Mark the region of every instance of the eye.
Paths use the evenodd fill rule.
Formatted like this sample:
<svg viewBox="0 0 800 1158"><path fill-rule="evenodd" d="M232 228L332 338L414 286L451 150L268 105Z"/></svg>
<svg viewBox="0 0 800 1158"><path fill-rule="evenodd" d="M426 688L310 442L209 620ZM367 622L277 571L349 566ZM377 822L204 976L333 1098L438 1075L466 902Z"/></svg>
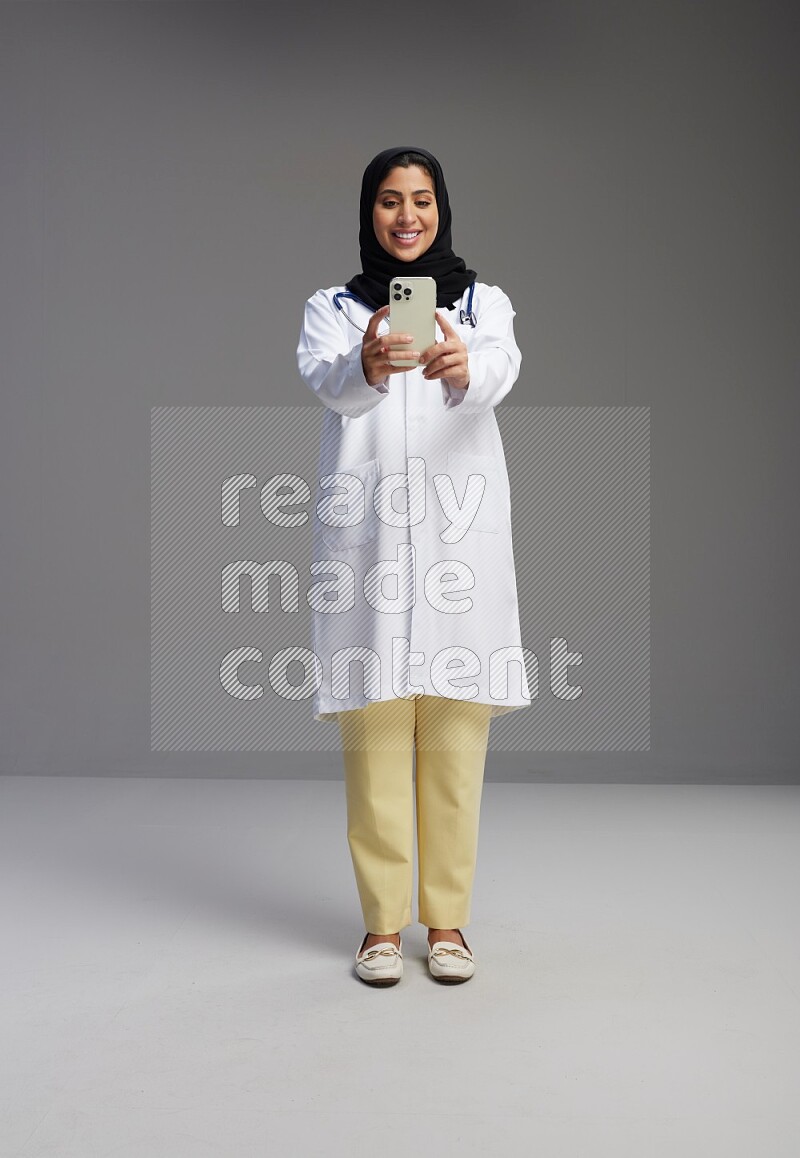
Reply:
<svg viewBox="0 0 800 1158"><path fill-rule="evenodd" d="M381 203L382 208L388 209L396 206L397 202L396 200L386 200Z"/></svg>
<svg viewBox="0 0 800 1158"><path fill-rule="evenodd" d="M419 206L425 208L430 206L431 202L426 200L421 200L417 202L418 207Z"/></svg>

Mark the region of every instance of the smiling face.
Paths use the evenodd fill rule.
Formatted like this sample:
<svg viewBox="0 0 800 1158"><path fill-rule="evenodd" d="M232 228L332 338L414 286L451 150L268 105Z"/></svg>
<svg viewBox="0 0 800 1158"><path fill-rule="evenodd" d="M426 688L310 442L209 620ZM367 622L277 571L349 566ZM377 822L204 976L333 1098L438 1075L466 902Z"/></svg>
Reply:
<svg viewBox="0 0 800 1158"><path fill-rule="evenodd" d="M373 226L376 237L383 249L400 261L409 262L421 257L432 245L438 229L439 216L431 177L418 166L411 165L407 168L399 167L392 169L380 184L373 209Z"/></svg>

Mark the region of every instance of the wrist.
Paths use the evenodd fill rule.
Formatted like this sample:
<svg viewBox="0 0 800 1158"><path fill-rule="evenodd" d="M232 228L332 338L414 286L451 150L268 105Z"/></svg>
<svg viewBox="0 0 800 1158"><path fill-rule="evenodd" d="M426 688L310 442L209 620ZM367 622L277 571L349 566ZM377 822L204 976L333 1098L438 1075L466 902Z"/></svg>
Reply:
<svg viewBox="0 0 800 1158"><path fill-rule="evenodd" d="M385 379L377 381L372 381L368 373L366 365L362 354L360 359L362 372L365 381L369 386L374 387L385 384Z"/></svg>

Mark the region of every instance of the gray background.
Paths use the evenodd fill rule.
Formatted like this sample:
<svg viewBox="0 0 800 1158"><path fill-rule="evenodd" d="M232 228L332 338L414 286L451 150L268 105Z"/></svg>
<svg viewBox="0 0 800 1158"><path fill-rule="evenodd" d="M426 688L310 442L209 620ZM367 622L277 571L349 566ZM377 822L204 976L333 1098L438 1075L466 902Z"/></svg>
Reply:
<svg viewBox="0 0 800 1158"><path fill-rule="evenodd" d="M388 144L422 143L442 159L454 208L454 246L485 281L501 285L513 300L524 368L509 400L518 406L647 406L651 408L651 751L641 752L496 754L486 778L778 783L798 780L797 671L798 221L798 18L792 5L770 3L566 3L515 6L328 6L322 11L229 3L4 4L0 10L0 115L2 126L2 605L2 772L19 774L341 776L335 754L150 752L150 410L164 405L317 405L297 374L294 355L303 302L316 288L342 282L357 270L357 198L363 164Z"/></svg>

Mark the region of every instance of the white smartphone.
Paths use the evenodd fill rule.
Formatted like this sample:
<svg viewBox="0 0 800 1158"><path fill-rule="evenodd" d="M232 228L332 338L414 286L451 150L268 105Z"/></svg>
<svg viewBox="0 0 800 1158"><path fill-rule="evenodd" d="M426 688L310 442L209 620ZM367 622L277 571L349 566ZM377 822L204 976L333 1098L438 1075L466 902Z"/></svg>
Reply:
<svg viewBox="0 0 800 1158"><path fill-rule="evenodd" d="M398 355L389 357L391 366L411 368L419 365L418 359L408 360L399 356L403 351L412 350L422 353L435 342L436 283L434 278L397 276L389 282L389 301L390 305L389 322L391 333L407 333L413 335L413 342L405 346L392 346L389 350L398 351Z"/></svg>

